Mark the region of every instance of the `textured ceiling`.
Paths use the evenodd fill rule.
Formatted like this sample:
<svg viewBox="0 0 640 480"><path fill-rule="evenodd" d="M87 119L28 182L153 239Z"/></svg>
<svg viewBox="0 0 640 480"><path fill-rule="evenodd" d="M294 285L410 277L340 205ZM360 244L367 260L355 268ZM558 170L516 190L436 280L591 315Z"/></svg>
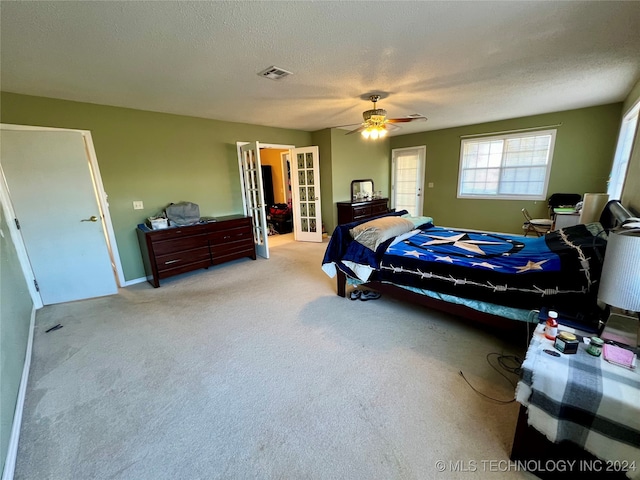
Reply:
<svg viewBox="0 0 640 480"><path fill-rule="evenodd" d="M365 95L375 92L384 94L377 107L386 109L390 118L418 113L429 117L429 122L405 124L395 135L622 101L640 76L640 2L353 2L219 2L111 2L0 2L1 33L1 90L19 93L254 124L313 131L335 126L360 123L362 111L372 107ZM257 73L273 64L295 73L279 81L260 78Z"/></svg>

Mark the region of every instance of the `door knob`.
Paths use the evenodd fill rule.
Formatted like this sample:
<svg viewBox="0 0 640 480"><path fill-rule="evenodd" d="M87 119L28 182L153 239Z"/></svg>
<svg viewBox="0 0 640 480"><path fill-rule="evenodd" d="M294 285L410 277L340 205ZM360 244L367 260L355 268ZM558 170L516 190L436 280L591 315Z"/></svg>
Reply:
<svg viewBox="0 0 640 480"><path fill-rule="evenodd" d="M94 216L92 216L88 219L84 219L80 221L83 222L89 221L92 222L96 222L98 221L98 217Z"/></svg>

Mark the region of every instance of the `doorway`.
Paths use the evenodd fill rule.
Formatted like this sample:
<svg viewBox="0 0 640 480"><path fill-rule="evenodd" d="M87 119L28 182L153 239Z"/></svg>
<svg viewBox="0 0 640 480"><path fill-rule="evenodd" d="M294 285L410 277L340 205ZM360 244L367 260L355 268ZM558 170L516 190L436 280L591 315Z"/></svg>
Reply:
<svg viewBox="0 0 640 480"><path fill-rule="evenodd" d="M277 246L294 240L292 207L290 163L288 159L290 150L274 148L260 148L260 155L263 172L263 183L264 189L268 231L270 246Z"/></svg>
<svg viewBox="0 0 640 480"><path fill-rule="evenodd" d="M392 207L398 210L406 210L413 216L421 216L423 211L423 193L425 170L426 146L421 146L417 147L401 148L392 150L392 170L391 199Z"/></svg>
<svg viewBox="0 0 640 480"><path fill-rule="evenodd" d="M253 217L254 238L257 254L265 258L269 258L269 230L267 226L267 214L278 216L282 214L290 215L291 223L281 228L292 228L295 241L305 241L322 242L322 231L319 162L319 148L315 146L297 148L291 145L267 144L256 142L237 142L238 160L244 214ZM275 204L276 212L269 211L271 206L265 203L265 190L267 183L263 177L263 155L271 155L274 150L269 172L271 179L270 185L275 186L273 198L288 199L286 204ZM287 174L273 173L273 167ZM281 217L274 220L282 221Z"/></svg>
<svg viewBox="0 0 640 480"><path fill-rule="evenodd" d="M0 131L2 138L2 159L0 163L1 182L0 186L6 217L17 220L8 224L18 250L18 255L36 308L46 305L114 294L124 282L113 229L90 132L77 130L2 124Z"/></svg>

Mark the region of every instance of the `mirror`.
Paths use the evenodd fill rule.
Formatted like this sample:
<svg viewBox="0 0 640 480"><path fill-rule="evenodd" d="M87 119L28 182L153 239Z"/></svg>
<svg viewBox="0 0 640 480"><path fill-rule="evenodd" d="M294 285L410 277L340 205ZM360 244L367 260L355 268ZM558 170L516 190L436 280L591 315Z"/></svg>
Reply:
<svg viewBox="0 0 640 480"><path fill-rule="evenodd" d="M374 183L372 179L360 179L358 180L353 180L351 183L351 197L352 201L358 201L369 200L373 198L374 192Z"/></svg>

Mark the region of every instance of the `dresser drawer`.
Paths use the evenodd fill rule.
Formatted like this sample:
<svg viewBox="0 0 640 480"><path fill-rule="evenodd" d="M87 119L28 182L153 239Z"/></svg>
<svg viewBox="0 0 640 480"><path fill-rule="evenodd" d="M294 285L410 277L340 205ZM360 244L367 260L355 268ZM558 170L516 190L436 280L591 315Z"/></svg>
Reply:
<svg viewBox="0 0 640 480"><path fill-rule="evenodd" d="M371 215L376 215L385 213L389 212L386 204L375 204L371 206Z"/></svg>
<svg viewBox="0 0 640 480"><path fill-rule="evenodd" d="M181 227L173 227L161 230L155 230L147 233L152 242L167 240L172 240L178 238L206 233L207 229L207 224L196 224L196 225Z"/></svg>
<svg viewBox="0 0 640 480"><path fill-rule="evenodd" d="M353 218L356 219L360 217L363 217L371 215L371 206L363 206L361 207L354 207L352 211Z"/></svg>
<svg viewBox="0 0 640 480"><path fill-rule="evenodd" d="M156 256L200 248L204 248L208 247L208 243L206 234L199 235L191 235L180 238L178 237L161 241L153 241L153 250Z"/></svg>
<svg viewBox="0 0 640 480"><path fill-rule="evenodd" d="M209 224L208 232L218 232L231 229L240 228L246 228L251 229L251 217L243 217L231 220L226 220L219 222L214 222Z"/></svg>
<svg viewBox="0 0 640 480"><path fill-rule="evenodd" d="M234 242L240 241L253 238L251 228L247 225L236 228L228 229L214 233L210 233L208 237L210 243L213 247L219 244Z"/></svg>
<svg viewBox="0 0 640 480"><path fill-rule="evenodd" d="M388 199L383 198L368 201L350 202L337 202L338 224L344 224L356 221L362 221L372 217L375 217L383 214L389 212L388 205Z"/></svg>
<svg viewBox="0 0 640 480"><path fill-rule="evenodd" d="M185 250L164 255L158 255L156 258L157 269L159 273L177 269L189 265L198 268L197 264L202 264L201 267L206 267L211 265L211 258L209 246L189 250Z"/></svg>
<svg viewBox="0 0 640 480"><path fill-rule="evenodd" d="M235 259L249 256L250 257L255 258L255 245L252 238L246 240L216 245L212 245L211 249L212 261L214 265L226 262Z"/></svg>

